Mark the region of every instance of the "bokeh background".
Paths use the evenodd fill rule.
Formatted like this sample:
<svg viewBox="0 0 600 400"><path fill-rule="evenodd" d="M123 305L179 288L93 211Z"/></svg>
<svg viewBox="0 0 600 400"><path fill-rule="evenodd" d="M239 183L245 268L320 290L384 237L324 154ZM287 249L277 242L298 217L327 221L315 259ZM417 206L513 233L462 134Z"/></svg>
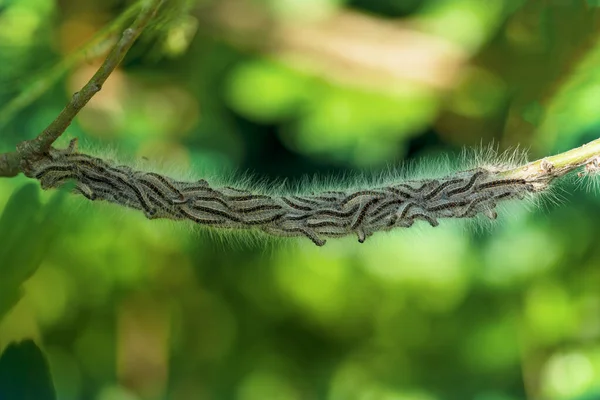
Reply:
<svg viewBox="0 0 600 400"><path fill-rule="evenodd" d="M0 180L0 305L0 351L13 341L33 337L46 353L59 398L109 400L282 399L439 400L600 399L600 193L593 190L593 176L586 181L563 180L557 190L558 200L536 208L510 207L493 226L482 229L446 222L436 229L425 226L374 236L361 245L354 238L331 240L321 249L304 239L279 242L203 232L189 224L147 220L139 213L42 190L21 177ZM179 175L235 178L247 173L262 181L301 184L305 175L340 180L359 172L377 173L397 164L493 143L501 150L518 147L528 149L530 160L563 151L597 138L600 125L600 2L593 0L178 0L168 5L159 24L149 30L60 141L78 137L83 149L148 163ZM83 52L77 50L133 3L120 0L0 0L0 151L39 134L98 67L114 35Z"/></svg>

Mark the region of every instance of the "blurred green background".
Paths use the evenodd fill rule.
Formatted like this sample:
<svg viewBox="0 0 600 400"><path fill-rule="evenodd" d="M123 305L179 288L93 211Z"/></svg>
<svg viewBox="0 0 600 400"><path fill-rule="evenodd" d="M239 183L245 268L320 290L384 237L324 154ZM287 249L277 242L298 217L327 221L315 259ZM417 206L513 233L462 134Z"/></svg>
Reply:
<svg viewBox="0 0 600 400"><path fill-rule="evenodd" d="M59 399L133 400L138 399L284 399L437 400L600 399L600 212L600 193L584 190L589 181L564 180L557 190L558 202L546 202L540 208L510 207L493 226L480 229L445 221L436 229L420 225L404 231L377 234L362 245L354 238L331 240L321 249L304 239L279 242L206 232L189 224L145 220L142 214L56 192L42 193L37 182L22 178L0 180L0 313L0 351L15 339L34 338L46 352ZM179 0L168 5L159 24L150 29L60 141L79 137L82 149L152 164L177 176L224 177L232 181L246 172L260 181L302 184L302 177L317 175L335 181L359 172L378 173L388 167L441 154L457 155L461 148L493 143L501 150L518 146L529 150L530 160L569 149L597 138L600 125L600 2L593 0ZM108 46L104 43L89 50L72 69L52 69L133 3L120 0L0 0L0 151L8 151L20 141L38 135L97 68ZM7 106L21 95L24 107Z"/></svg>

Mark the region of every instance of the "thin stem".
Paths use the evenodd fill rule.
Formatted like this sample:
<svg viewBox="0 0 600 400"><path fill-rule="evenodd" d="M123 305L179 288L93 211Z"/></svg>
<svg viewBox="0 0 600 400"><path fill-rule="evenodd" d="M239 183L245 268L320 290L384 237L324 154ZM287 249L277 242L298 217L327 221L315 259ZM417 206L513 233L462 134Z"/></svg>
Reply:
<svg viewBox="0 0 600 400"><path fill-rule="evenodd" d="M3 107L0 113L0 130L19 112L37 99L51 87L68 71L76 65L85 60L103 53L106 46L106 42L114 43L117 39L113 36L122 29L123 24L139 11L145 0L140 0L132 5L107 26L98 32L90 41L58 63L49 70L43 72L41 77L34 78L19 94Z"/></svg>
<svg viewBox="0 0 600 400"><path fill-rule="evenodd" d="M120 63L133 44L153 17L163 0L150 0L148 6L143 9L131 26L124 31L120 39L95 74L81 90L73 95L71 100L52 123L30 144L36 153L46 153L57 138L58 139L71 123L74 118L96 93L101 90L103 84Z"/></svg>
<svg viewBox="0 0 600 400"><path fill-rule="evenodd" d="M256 229L278 237L305 236L318 246L324 245L328 237L339 237L354 234L361 244L375 232L410 227L420 219L434 227L439 225L438 219L468 219L483 215L491 219L497 219L496 207L501 202L526 199L547 189L553 179L583 165L594 171L600 170L600 139L585 146L511 170L503 170L481 167L455 172L439 178L380 183L366 187L298 193L257 192L229 186L217 187L204 180L192 182L179 181L167 176L138 170L78 152L75 139L65 150L51 149L49 155L32 161L30 175L39 180L43 189L58 188L69 182L75 182L74 191L93 201L103 200L145 212L146 218L165 218L175 220L190 220L198 224L221 229Z"/></svg>
<svg viewBox="0 0 600 400"><path fill-rule="evenodd" d="M556 178L563 176L582 166L589 164L600 157L600 139L597 139L580 147L552 156L537 160L511 170L503 172L503 175L508 178L521 179L525 179L531 182L538 182L542 184L547 184Z"/></svg>
<svg viewBox="0 0 600 400"><path fill-rule="evenodd" d="M126 54L154 16L164 0L147 0L144 7L129 28L125 30L120 38L95 74L81 90L73 95L71 100L52 123L40 134L33 140L24 141L18 144L16 152L0 154L0 176L7 177L16 176L20 171L29 176L31 162L42 157L48 153L53 143L63 134L75 117L97 92L102 88L103 84L124 58Z"/></svg>
<svg viewBox="0 0 600 400"><path fill-rule="evenodd" d="M16 152L12 152L4 153L0 154L0 177L12 177L16 176L21 171L19 166L20 162L20 158L19 154L15 151Z"/></svg>

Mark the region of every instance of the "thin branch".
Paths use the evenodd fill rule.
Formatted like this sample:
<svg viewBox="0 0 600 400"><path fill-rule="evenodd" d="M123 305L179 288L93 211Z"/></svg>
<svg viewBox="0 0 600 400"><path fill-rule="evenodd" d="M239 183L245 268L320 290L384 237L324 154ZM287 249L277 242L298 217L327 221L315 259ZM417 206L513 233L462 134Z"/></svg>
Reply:
<svg viewBox="0 0 600 400"><path fill-rule="evenodd" d="M0 154L0 177L13 177L19 174L20 170L20 158L19 154L15 151L16 152L12 152L4 153Z"/></svg>
<svg viewBox="0 0 600 400"><path fill-rule="evenodd" d="M200 225L223 229L255 229L278 237L305 236L318 246L324 245L327 237L340 237L352 234L362 243L375 232L411 227L418 219L436 227L439 219L469 219L481 215L495 220L497 204L510 200L523 200L545 192L553 180L585 165L590 173L600 171L600 138L582 147L511 169L500 164L496 167L479 167L432 179L385 182L362 188L328 189L315 193L274 193L270 191L259 192L228 186L213 186L203 179L191 182L181 181L155 173L142 171L78 152L74 139L67 149L51 149L49 153L31 164L31 175L39 180L43 189L58 188L70 182L76 183L73 191L93 201L105 201L142 211L148 219L161 218L192 221Z"/></svg>
<svg viewBox="0 0 600 400"><path fill-rule="evenodd" d="M511 170L506 171L502 174L507 178L514 179L524 179L530 182L534 182L539 185L547 185L553 180L569 173L583 166L588 166L588 168L595 169L600 161L600 139L597 139L580 147L552 156L535 161Z"/></svg>
<svg viewBox="0 0 600 400"><path fill-rule="evenodd" d="M114 47L103 63L95 74L81 90L73 95L71 100L54 121L35 139L29 144L37 154L47 152L56 139L58 139L71 123L74 118L96 93L100 91L105 81L120 63L135 41L140 35L149 22L154 16L163 0L150 0L148 4L140 13L131 26L124 31L121 38Z"/></svg>
<svg viewBox="0 0 600 400"><path fill-rule="evenodd" d="M146 5L141 11L130 27L125 30L119 40L95 74L81 90L73 95L71 100L52 123L39 135L35 139L18 143L16 152L0 154L0 176L8 177L17 175L20 171L29 176L29 168L27 167L33 160L41 158L47 154L55 140L61 136L75 117L97 92L101 90L103 84L123 59L135 41L155 15L164 0L148 0Z"/></svg>
<svg viewBox="0 0 600 400"><path fill-rule="evenodd" d="M106 27L97 32L93 38L76 51L69 55L49 70L43 72L40 76L35 78L14 98L4 106L0 112L0 130L12 119L14 115L33 102L49 89L53 85L68 71L76 65L89 58L96 57L105 51L108 41L113 46L116 41L115 35L122 29L124 23L134 16L141 8L145 0L140 0L133 4Z"/></svg>
<svg viewBox="0 0 600 400"><path fill-rule="evenodd" d="M9 152L0 154L0 177L13 177L17 175L21 172L20 168L21 156L15 151Z"/></svg>

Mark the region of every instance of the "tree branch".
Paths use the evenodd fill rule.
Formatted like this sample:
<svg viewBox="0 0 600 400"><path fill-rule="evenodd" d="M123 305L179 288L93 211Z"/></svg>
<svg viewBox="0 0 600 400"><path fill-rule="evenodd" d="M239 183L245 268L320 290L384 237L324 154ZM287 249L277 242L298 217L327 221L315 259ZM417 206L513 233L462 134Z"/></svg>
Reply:
<svg viewBox="0 0 600 400"><path fill-rule="evenodd" d="M43 189L57 188L74 181L74 192L82 195L91 200L102 200L142 211L148 219L163 218L175 220L189 220L201 225L224 229L256 229L278 237L305 236L318 246L324 245L327 237L340 237L354 234L362 244L374 232L411 227L418 219L436 227L440 218L467 219L482 215L494 220L497 216L495 209L498 203L510 200L523 200L545 192L553 180L585 165L588 173L600 171L600 138L584 146L512 169L501 163L497 166L481 166L434 179L385 182L358 189L345 188L312 193L275 193L271 191L257 192L229 186L215 187L203 179L193 182L180 181L155 173L137 170L78 152L75 139L65 150L51 149L48 154L32 163L32 176L39 180Z"/></svg>
<svg viewBox="0 0 600 400"><path fill-rule="evenodd" d="M105 81L120 63L135 41L155 15L164 0L148 0L147 4L141 11L130 27L125 30L120 38L95 74L81 90L73 95L71 100L52 123L39 135L35 139L21 142L17 146L17 151L0 155L0 175L5 177L14 176L21 172L29 176L30 169L28 165L36 159L42 158L50 149L55 140L61 136L71 123L74 118L96 93L100 91Z"/></svg>
<svg viewBox="0 0 600 400"><path fill-rule="evenodd" d="M31 80L29 84L15 97L0 109L0 130L13 118L13 116L18 112L30 104L38 98L44 93L70 69L84 60L97 57L104 52L110 42L111 48L116 41L116 34L122 29L123 25L139 11L145 1L140 0L133 4L113 21L107 26L95 34L93 38L76 51L69 55L49 70L43 72L42 75Z"/></svg>
<svg viewBox="0 0 600 400"><path fill-rule="evenodd" d="M502 174L507 178L514 179L524 179L534 184L543 186L548 184L553 180L569 173L582 166L586 166L586 172L598 172L600 169L600 139L597 139L580 147L552 156L535 161L511 170L506 171Z"/></svg>

